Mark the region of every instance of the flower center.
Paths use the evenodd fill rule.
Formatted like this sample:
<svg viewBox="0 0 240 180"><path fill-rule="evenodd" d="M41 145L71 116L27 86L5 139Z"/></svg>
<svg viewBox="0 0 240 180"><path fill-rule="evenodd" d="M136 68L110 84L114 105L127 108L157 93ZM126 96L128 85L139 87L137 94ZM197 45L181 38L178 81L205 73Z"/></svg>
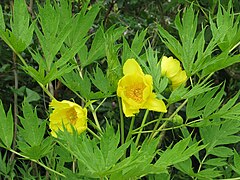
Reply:
<svg viewBox="0 0 240 180"><path fill-rule="evenodd" d="M143 99L143 91L145 87L145 85L143 84L135 84L137 85L133 85L127 88L126 95L127 97L132 99L136 101L137 102L141 102Z"/></svg>
<svg viewBox="0 0 240 180"><path fill-rule="evenodd" d="M66 114L68 119L72 125L75 125L77 120L77 113L73 107L71 107L67 112Z"/></svg>

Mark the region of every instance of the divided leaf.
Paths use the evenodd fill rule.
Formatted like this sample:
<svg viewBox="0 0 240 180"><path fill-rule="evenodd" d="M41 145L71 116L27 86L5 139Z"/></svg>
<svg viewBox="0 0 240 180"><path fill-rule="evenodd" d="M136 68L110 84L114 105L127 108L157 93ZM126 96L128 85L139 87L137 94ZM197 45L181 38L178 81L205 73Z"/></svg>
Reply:
<svg viewBox="0 0 240 180"><path fill-rule="evenodd" d="M99 178L109 174L109 170L114 167L120 158L124 155L125 151L130 144L130 141L120 146L119 147L120 137L119 130L115 135L113 127L108 126L105 131L99 142L93 139L92 140L88 137L84 133L79 136L75 131L71 134L66 131L62 132L59 132L58 136L61 143L59 143L75 156L81 162L82 170L81 175L84 175L86 177Z"/></svg>
<svg viewBox="0 0 240 180"><path fill-rule="evenodd" d="M206 147L206 145L197 145L199 144L198 142L193 144L190 147L189 145L191 137L191 136L188 137L180 141L173 146L173 148L169 148L165 151L160 154L160 158L157 161L155 165L154 166L167 168L169 166L179 163L188 159L193 155L202 149Z"/></svg>
<svg viewBox="0 0 240 180"><path fill-rule="evenodd" d="M239 132L240 125L240 121L238 120L224 120L226 121L221 121L215 124L200 128L200 133L204 144L207 145L206 150L206 155L211 154L216 155L220 157L228 157L232 155L232 150L226 147L222 146L223 145L236 143L240 141L240 137L235 134Z"/></svg>
<svg viewBox="0 0 240 180"><path fill-rule="evenodd" d="M19 148L22 152L22 153L30 158L34 159L38 159L42 157L47 154L50 150L52 146L51 144L53 140L49 137L45 139L44 140L44 136L46 129L46 122L43 122L38 118L36 110L37 109L33 110L32 106L26 101L24 101L23 108L23 117L19 117L22 127L18 125L19 135L22 139L19 139L18 142Z"/></svg>
<svg viewBox="0 0 240 180"><path fill-rule="evenodd" d="M240 155L235 149L234 152L234 167L232 164L231 167L238 175L240 175Z"/></svg>
<svg viewBox="0 0 240 180"><path fill-rule="evenodd" d="M13 138L13 120L11 108L9 109L7 113L6 114L1 100L0 101L0 145L1 146L2 146L2 143L4 147L11 148L11 146Z"/></svg>
<svg viewBox="0 0 240 180"><path fill-rule="evenodd" d="M108 79L104 74L101 69L97 66L95 71L94 72L94 78L89 74L90 77L93 84L102 92L103 92L104 95L108 96L112 94L115 90L111 85L109 80Z"/></svg>
<svg viewBox="0 0 240 180"><path fill-rule="evenodd" d="M17 0L19 1L14 1L14 6L12 14L12 18L10 22L11 30L7 29L5 31L5 25L2 10L2 8L0 8L0 36L5 42L14 52L19 53L23 51L29 46L32 41L33 32L34 28L33 29L33 24L29 24L30 19L26 4L24 0Z"/></svg>

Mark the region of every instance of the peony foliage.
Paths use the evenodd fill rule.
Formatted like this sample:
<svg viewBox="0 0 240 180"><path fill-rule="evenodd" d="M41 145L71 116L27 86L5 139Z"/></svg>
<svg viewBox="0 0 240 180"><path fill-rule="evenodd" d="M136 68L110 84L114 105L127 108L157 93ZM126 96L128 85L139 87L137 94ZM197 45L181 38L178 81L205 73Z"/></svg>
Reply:
<svg viewBox="0 0 240 180"><path fill-rule="evenodd" d="M226 9L219 3L215 12L205 13L205 9L200 10L205 16L205 21L199 21L199 13L195 9L201 5L192 3L177 14L173 23L169 22L169 27L158 22L153 27L156 34L152 37L147 35L150 28L130 34L129 28L118 24L106 26L108 19L104 17L104 23L98 23L105 3L101 1L93 4L82 1L78 12L74 11L77 1L59 0L39 2L36 5L37 11L30 16L25 0L14 0L10 22L6 21L7 11L0 5L0 39L13 53L15 66L18 66L18 71L30 78L43 93L38 93L26 87L13 89L14 99L13 105L8 105L8 112L0 99L0 178L16 179L20 178L27 179L108 179L112 180L151 179L237 179L240 175L240 152L239 148L240 116L239 92L230 95L226 87L227 82L217 82L213 79L219 75L219 71L240 62L239 46L240 38L239 13L234 13L231 0ZM21 107L17 98L20 93L25 96ZM117 2L113 1L113 11L116 11ZM155 47L156 42L161 44L161 48ZM127 36L133 36L131 42ZM0 73L5 70L2 66ZM168 29L173 27L174 31Z"/></svg>

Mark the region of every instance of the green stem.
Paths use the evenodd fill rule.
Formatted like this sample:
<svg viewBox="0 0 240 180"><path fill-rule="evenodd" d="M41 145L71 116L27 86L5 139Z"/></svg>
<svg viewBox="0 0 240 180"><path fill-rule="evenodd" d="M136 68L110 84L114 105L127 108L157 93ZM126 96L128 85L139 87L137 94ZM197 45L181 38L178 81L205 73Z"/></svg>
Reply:
<svg viewBox="0 0 240 180"><path fill-rule="evenodd" d="M214 73L215 72L211 73L206 77L204 79L201 83L201 84L205 84Z"/></svg>
<svg viewBox="0 0 240 180"><path fill-rule="evenodd" d="M203 164L208 155L207 152L204 157L200 163L199 167L197 171L198 174L201 170ZM196 178L195 178L196 180L198 179Z"/></svg>
<svg viewBox="0 0 240 180"><path fill-rule="evenodd" d="M125 138L124 133L124 119L123 114L121 101L119 97L118 98L119 107L120 117L120 125L121 139L121 144L124 144L124 136Z"/></svg>
<svg viewBox="0 0 240 180"><path fill-rule="evenodd" d="M93 107L91 103L90 106L89 106L91 110L93 117L94 120L96 125L97 126L99 131L101 132L99 133L103 133L99 123L98 118L96 112L96 111Z"/></svg>
<svg viewBox="0 0 240 180"><path fill-rule="evenodd" d="M44 85L39 82L38 83L46 94L53 100L54 99L55 99L53 95L51 93ZM24 66L27 67L28 67L27 63L26 62L23 58L19 53L16 53L16 54L19 58Z"/></svg>
<svg viewBox="0 0 240 180"><path fill-rule="evenodd" d="M39 82L38 83L45 93L53 100L56 99L54 97L50 92L44 85Z"/></svg>
<svg viewBox="0 0 240 180"><path fill-rule="evenodd" d="M150 139L154 138L163 128L165 128L168 122L169 121L165 121L159 128L157 131L156 129L154 133L154 130L153 133L151 134L153 134ZM187 102L188 100L187 98L175 111L169 118L170 121L183 107ZM161 132L162 134L163 136L163 132Z"/></svg>
<svg viewBox="0 0 240 180"><path fill-rule="evenodd" d="M161 128L159 128L157 131L157 132L162 131L164 131L176 129L184 127L192 127L190 125L195 123L198 122L199 122L203 119L198 119L193 121L192 121L188 123L172 127L162 129L164 128L159 129ZM146 131L142 131L142 133L152 133L153 131L154 130L150 130ZM136 129L134 130L133 130L132 134L137 134L140 133L135 131L138 129Z"/></svg>
<svg viewBox="0 0 240 180"><path fill-rule="evenodd" d="M133 116L131 120L131 123L129 129L128 134L126 138L125 142L129 141L131 138L133 133L131 132L133 132L133 128L135 120L135 116Z"/></svg>
<svg viewBox="0 0 240 180"><path fill-rule="evenodd" d="M75 173L76 173L76 165L77 161L76 157L73 156L72 172Z"/></svg>
<svg viewBox="0 0 240 180"><path fill-rule="evenodd" d="M106 100L108 98L104 98L100 103L95 109L96 112L100 107Z"/></svg>
<svg viewBox="0 0 240 180"><path fill-rule="evenodd" d="M99 129L97 125L96 127L96 124L90 119L88 119L88 123L101 134L99 135L102 135L102 133L100 129Z"/></svg>
<svg viewBox="0 0 240 180"><path fill-rule="evenodd" d="M158 119L155 119L151 121L144 124L144 127L148 126L154 123L158 122ZM139 128L135 128L133 131L133 134L138 134L138 132L141 127L137 127ZM160 120L169 120L169 118L163 118ZM150 133L154 131L152 130L147 132L149 133L150 131Z"/></svg>
<svg viewBox="0 0 240 180"><path fill-rule="evenodd" d="M91 129L87 128L87 131L90 133L99 140L101 139L98 135L94 133Z"/></svg>
<svg viewBox="0 0 240 180"><path fill-rule="evenodd" d="M163 129L167 126L168 122L169 121L165 121L160 127L158 130L158 132L162 131L160 134L160 137L158 145L160 147L163 139L165 135L166 131L163 131L161 130ZM153 137L155 137L154 135Z"/></svg>
<svg viewBox="0 0 240 180"><path fill-rule="evenodd" d="M148 108L145 113L144 117L142 121L141 128L139 131L139 135L138 133L137 138L135 144L137 146L139 142L142 132L142 131L144 127L144 125L146 121L149 111Z"/></svg>
<svg viewBox="0 0 240 180"><path fill-rule="evenodd" d="M14 132L13 137L12 148L15 149L17 136L18 117L18 96L16 92L14 92L14 103L13 107L14 111ZM17 90L18 88L18 79L17 62L17 58L15 53L13 52L13 66L14 82L14 89ZM14 157L15 154L13 152L10 158L11 161L13 161Z"/></svg>
<svg viewBox="0 0 240 180"><path fill-rule="evenodd" d="M29 157L21 154L12 149L6 149L8 150L15 154L24 158L31 161L36 163L43 167L49 171L50 171L60 176L65 177L67 177L65 175L58 172L50 168L41 162L37 160L33 159L32 159Z"/></svg>
<svg viewBox="0 0 240 180"><path fill-rule="evenodd" d="M153 139L154 135L157 131L157 129L162 119L163 115L163 114L162 112L159 116L157 123L156 123L152 132L150 136L150 140Z"/></svg>
<svg viewBox="0 0 240 180"><path fill-rule="evenodd" d="M28 66L26 62L23 58L19 53L15 52L16 54L19 58L24 66L27 67Z"/></svg>

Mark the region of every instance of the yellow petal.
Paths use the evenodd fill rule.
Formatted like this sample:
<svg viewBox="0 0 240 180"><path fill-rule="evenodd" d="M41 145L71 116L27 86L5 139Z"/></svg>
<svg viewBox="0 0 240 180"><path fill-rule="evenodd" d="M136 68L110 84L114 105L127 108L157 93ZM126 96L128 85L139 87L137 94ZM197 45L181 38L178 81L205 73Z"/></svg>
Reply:
<svg viewBox="0 0 240 180"><path fill-rule="evenodd" d="M117 91L117 95L123 99L130 105L134 108L138 108L142 106L145 102L147 98L149 93L151 92L151 88L149 87L148 82L149 80L146 79L144 75L135 74L134 72L134 74L130 74L126 75L122 78L119 81Z"/></svg>
<svg viewBox="0 0 240 180"><path fill-rule="evenodd" d="M166 76L166 77L170 78L174 76L182 69L180 65L180 62L172 57L169 57L169 58L165 56L163 56L161 63L161 72L162 76Z"/></svg>
<svg viewBox="0 0 240 180"><path fill-rule="evenodd" d="M122 99L122 103L123 111L126 117L131 117L138 113L139 113L139 109L138 108L134 108L127 103L127 102Z"/></svg>
<svg viewBox="0 0 240 180"><path fill-rule="evenodd" d="M52 108L60 110L63 109L75 106L78 105L76 103L65 100L61 101L56 101L58 100L53 99L50 104L50 108L51 106Z"/></svg>
<svg viewBox="0 0 240 180"><path fill-rule="evenodd" d="M180 71L180 72L170 79L172 83L172 85L180 85L184 83L185 81L186 83L187 77L186 72L184 71Z"/></svg>
<svg viewBox="0 0 240 180"><path fill-rule="evenodd" d="M129 59L124 63L123 70L123 74L125 75L129 74L136 73L143 75L144 75L141 68L135 59Z"/></svg>
<svg viewBox="0 0 240 180"><path fill-rule="evenodd" d="M51 134L55 137L57 136L56 133L59 130L63 131L63 125L65 126L67 131L72 132L72 126L76 129L78 133L80 133L87 129L87 110L84 108L83 108L77 104L69 101L64 100L60 102L56 100L53 100L50 104L51 107L55 109L53 111L50 115L50 119L49 117L50 122L49 126L52 131L51 130Z"/></svg>
<svg viewBox="0 0 240 180"><path fill-rule="evenodd" d="M86 108L82 109L81 111L77 111L78 120L77 120L75 125L74 126L76 129L78 133L84 132L81 130L86 130L87 128L87 112Z"/></svg>
<svg viewBox="0 0 240 180"><path fill-rule="evenodd" d="M151 92L153 88L153 81L152 76L147 74L147 75L144 76L145 83L148 84L148 87L149 85Z"/></svg>
<svg viewBox="0 0 240 180"><path fill-rule="evenodd" d="M56 138L57 138L57 136L56 132L52 130L51 133L52 136Z"/></svg>
<svg viewBox="0 0 240 180"><path fill-rule="evenodd" d="M167 112L167 109L165 103L161 100L157 99L155 94L153 92L149 97L149 98L145 104L144 105L144 110L145 108L147 109L159 112Z"/></svg>

